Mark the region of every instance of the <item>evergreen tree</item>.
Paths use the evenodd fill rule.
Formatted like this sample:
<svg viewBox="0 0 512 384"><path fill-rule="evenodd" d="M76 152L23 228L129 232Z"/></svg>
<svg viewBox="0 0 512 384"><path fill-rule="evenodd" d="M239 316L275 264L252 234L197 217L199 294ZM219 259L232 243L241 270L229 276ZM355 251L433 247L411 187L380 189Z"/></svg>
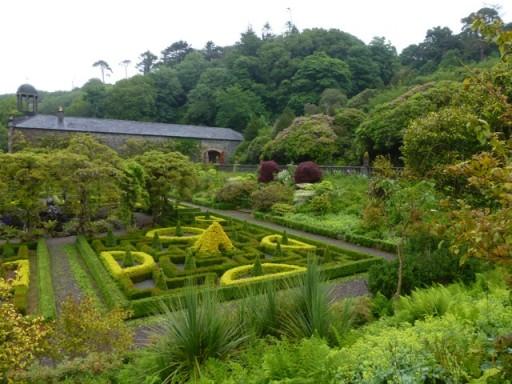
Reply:
<svg viewBox="0 0 512 384"><path fill-rule="evenodd" d="M8 240L4 245L2 254L4 258L9 258L14 256L15 255L15 251L13 247Z"/></svg>
<svg viewBox="0 0 512 384"><path fill-rule="evenodd" d="M197 268L196 263L195 257L193 254L189 253L186 257L185 261L184 266L185 271L191 271Z"/></svg>
<svg viewBox="0 0 512 384"><path fill-rule="evenodd" d="M107 233L106 239L105 242L107 247L115 247L116 245L116 240L114 235L111 229L109 229Z"/></svg>
<svg viewBox="0 0 512 384"><path fill-rule="evenodd" d="M168 289L165 277L165 275L162 269L160 269L157 278L156 285L159 289L163 290L167 290Z"/></svg>
<svg viewBox="0 0 512 384"><path fill-rule="evenodd" d="M129 250L125 252L125 255L123 261L123 266L124 268L129 267L131 267L135 265L135 262L131 251Z"/></svg>
<svg viewBox="0 0 512 384"><path fill-rule="evenodd" d="M183 232L181 227L181 223L180 220L178 220L175 228L175 236L183 236Z"/></svg>
<svg viewBox="0 0 512 384"><path fill-rule="evenodd" d="M264 274L260 258L259 254L258 254L255 259L255 261L253 267L251 271L251 276L255 277L260 276L261 276Z"/></svg>
<svg viewBox="0 0 512 384"><path fill-rule="evenodd" d="M288 236L286 231L284 231L282 237L281 241L283 245L287 245L289 243Z"/></svg>
<svg viewBox="0 0 512 384"><path fill-rule="evenodd" d="M153 237L152 242L152 248L157 251L161 251L162 250L162 246L158 233L156 232Z"/></svg>

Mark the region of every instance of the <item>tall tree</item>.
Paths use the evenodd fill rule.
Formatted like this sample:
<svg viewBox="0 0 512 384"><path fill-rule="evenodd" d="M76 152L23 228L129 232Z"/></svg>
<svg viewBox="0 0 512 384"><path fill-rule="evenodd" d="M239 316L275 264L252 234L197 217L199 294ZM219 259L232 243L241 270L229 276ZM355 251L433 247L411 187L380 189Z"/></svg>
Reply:
<svg viewBox="0 0 512 384"><path fill-rule="evenodd" d="M128 74L127 73L128 67L131 63L131 60L127 59L126 59L121 62L120 61L120 65L124 67L125 77L126 80L128 78Z"/></svg>
<svg viewBox="0 0 512 384"><path fill-rule="evenodd" d="M139 56L140 61L136 66L142 74L146 75L147 74L151 72L157 61L157 56L152 53L149 50L144 52Z"/></svg>
<svg viewBox="0 0 512 384"><path fill-rule="evenodd" d="M192 51L192 47L185 41L181 40L173 43L161 52L162 56L161 60L164 65L168 65L172 66L177 64L181 62L188 53Z"/></svg>
<svg viewBox="0 0 512 384"><path fill-rule="evenodd" d="M208 41L206 44L204 50L203 48L203 53L206 59L206 60L211 61L220 58L222 55L223 51L222 47L217 46L213 41Z"/></svg>
<svg viewBox="0 0 512 384"><path fill-rule="evenodd" d="M111 68L107 62L103 60L99 60L94 63L93 62L93 67L99 67L101 72L102 80L103 83L105 83L105 72L108 72L113 73L112 69Z"/></svg>

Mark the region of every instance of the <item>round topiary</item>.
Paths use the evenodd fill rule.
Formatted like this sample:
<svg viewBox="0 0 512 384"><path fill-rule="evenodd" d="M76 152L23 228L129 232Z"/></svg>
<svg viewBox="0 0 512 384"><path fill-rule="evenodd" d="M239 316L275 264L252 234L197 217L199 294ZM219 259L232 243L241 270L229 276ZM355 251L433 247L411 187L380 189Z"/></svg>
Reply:
<svg viewBox="0 0 512 384"><path fill-rule="evenodd" d="M279 171L279 166L275 161L271 160L269 161L263 161L260 163L258 181L260 182L267 183L273 181L275 176Z"/></svg>
<svg viewBox="0 0 512 384"><path fill-rule="evenodd" d="M314 183L318 182L322 180L322 172L319 166L315 163L311 161L307 161L299 164L295 172L294 179L297 184L304 183Z"/></svg>

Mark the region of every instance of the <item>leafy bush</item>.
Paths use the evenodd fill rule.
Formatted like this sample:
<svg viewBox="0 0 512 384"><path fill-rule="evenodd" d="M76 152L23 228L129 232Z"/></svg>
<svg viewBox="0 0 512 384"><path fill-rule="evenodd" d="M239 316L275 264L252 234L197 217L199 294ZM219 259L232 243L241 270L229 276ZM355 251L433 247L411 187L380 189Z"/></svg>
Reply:
<svg viewBox="0 0 512 384"><path fill-rule="evenodd" d="M317 215L324 215L333 211L333 206L331 202L331 195L328 193L322 193L322 194L314 196L312 198L306 205L304 209L313 213Z"/></svg>
<svg viewBox="0 0 512 384"><path fill-rule="evenodd" d="M244 180L231 182L226 183L216 194L215 201L221 203L226 203L233 206L233 208L246 208L250 207L250 199L251 195L257 188L257 183L252 180Z"/></svg>
<svg viewBox="0 0 512 384"><path fill-rule="evenodd" d="M133 331L124 321L130 315L125 310L117 309L104 313L97 310L92 300L86 297L79 300L68 297L61 305L61 311L55 325L55 332L52 341L53 355L55 359L62 360L69 358L83 357L90 353L98 352L111 353L119 353L126 352L132 343Z"/></svg>
<svg viewBox="0 0 512 384"><path fill-rule="evenodd" d="M260 211L269 211L274 204L279 203L284 203L288 204L292 203L293 195L293 188L283 185L279 183L270 183L253 192L251 196L252 205L253 209Z"/></svg>
<svg viewBox="0 0 512 384"><path fill-rule="evenodd" d="M275 176L278 174L279 170L279 166L275 161L271 160L269 161L262 161L260 164L258 171L258 182L261 182L266 183L274 181Z"/></svg>
<svg viewBox="0 0 512 384"><path fill-rule="evenodd" d="M286 214L293 213L295 209L293 205L284 203L276 203L272 205L271 210L272 214L278 216L285 216Z"/></svg>
<svg viewBox="0 0 512 384"><path fill-rule="evenodd" d="M299 164L295 172L294 178L296 183L300 184L301 183L315 183L321 181L322 177L322 172L320 168L319 168L317 164L311 161L307 161Z"/></svg>

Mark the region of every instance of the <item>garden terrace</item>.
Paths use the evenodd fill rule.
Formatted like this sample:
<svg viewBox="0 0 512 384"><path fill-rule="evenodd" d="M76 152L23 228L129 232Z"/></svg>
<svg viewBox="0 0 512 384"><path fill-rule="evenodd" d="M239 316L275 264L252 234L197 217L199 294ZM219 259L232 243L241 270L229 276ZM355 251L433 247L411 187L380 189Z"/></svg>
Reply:
<svg viewBox="0 0 512 384"><path fill-rule="evenodd" d="M120 306L132 309L134 317L144 317L154 313L161 302L176 303L191 283L202 289L217 291L224 300L235 299L241 295L240 287L255 286L269 280L289 285L288 277L302 273L310 258L316 258L327 279L333 279L366 271L370 265L381 261L378 257L348 251L307 239L276 233L269 229L224 217L224 221L211 224L202 220L181 229L194 228L216 235L201 242L208 247L197 247L189 241L183 242L173 236L168 239L156 236L153 229L148 237L146 232L138 232L113 239L79 237L77 242L78 248L98 286L108 307ZM263 263L263 276L248 278L257 259ZM236 281L230 280L229 284L223 284L221 278L229 271L237 275ZM269 246L263 239L270 237L284 246ZM215 244L220 232L226 235ZM241 268L247 273L236 273ZM175 227L166 230L175 233ZM288 250L285 242L293 246Z"/></svg>

